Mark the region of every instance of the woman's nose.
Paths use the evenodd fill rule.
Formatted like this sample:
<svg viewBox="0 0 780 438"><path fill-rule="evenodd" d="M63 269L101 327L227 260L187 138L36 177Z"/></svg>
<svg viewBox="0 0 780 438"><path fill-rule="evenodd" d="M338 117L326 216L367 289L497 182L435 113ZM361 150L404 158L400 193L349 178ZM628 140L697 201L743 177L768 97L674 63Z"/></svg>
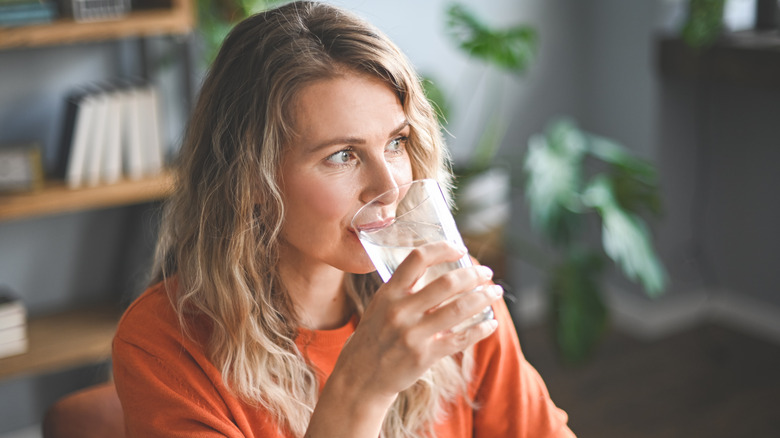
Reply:
<svg viewBox="0 0 780 438"><path fill-rule="evenodd" d="M392 167L383 159L382 163L369 169L364 177L365 181L364 188L361 193L361 201L367 203L382 195L380 199L376 201L383 204L391 204L397 201L398 195L397 189L398 185Z"/></svg>

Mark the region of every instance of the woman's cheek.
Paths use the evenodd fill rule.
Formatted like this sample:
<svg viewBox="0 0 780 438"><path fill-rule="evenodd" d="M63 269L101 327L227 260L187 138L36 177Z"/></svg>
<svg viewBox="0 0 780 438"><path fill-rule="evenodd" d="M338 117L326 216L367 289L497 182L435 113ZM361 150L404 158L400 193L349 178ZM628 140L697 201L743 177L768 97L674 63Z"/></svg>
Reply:
<svg viewBox="0 0 780 438"><path fill-rule="evenodd" d="M350 190L346 189L340 192L336 192L329 190L322 190L312 194L309 198L309 205L318 213L311 216L339 218L342 216L342 211L348 208L352 204L347 202L344 197L344 193L346 193ZM335 188L331 186L330 188Z"/></svg>
<svg viewBox="0 0 780 438"><path fill-rule="evenodd" d="M413 178L412 173L412 169L410 160L408 154L405 154L401 160L400 158L397 162L391 163L394 170L394 177L396 184L400 185L405 184L411 182Z"/></svg>

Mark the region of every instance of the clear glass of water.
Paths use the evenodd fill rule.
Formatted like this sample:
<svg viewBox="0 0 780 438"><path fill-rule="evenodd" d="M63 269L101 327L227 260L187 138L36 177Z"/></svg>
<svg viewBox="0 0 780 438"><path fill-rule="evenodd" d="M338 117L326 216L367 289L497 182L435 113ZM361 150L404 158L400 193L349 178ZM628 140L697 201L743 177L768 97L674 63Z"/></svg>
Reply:
<svg viewBox="0 0 780 438"><path fill-rule="evenodd" d="M395 270L414 248L425 244L444 240L464 247L462 239L438 182L431 179L422 179L400 186L378 196L360 209L352 219L352 226L383 281L387 282ZM458 268L472 266L471 258L466 254L456 262L444 263L429 267L424 275L414 284L414 291L418 291L429 283L448 271ZM494 317L492 309L488 306L483 311L451 328L454 333L476 324ZM441 304L449 303L453 298Z"/></svg>

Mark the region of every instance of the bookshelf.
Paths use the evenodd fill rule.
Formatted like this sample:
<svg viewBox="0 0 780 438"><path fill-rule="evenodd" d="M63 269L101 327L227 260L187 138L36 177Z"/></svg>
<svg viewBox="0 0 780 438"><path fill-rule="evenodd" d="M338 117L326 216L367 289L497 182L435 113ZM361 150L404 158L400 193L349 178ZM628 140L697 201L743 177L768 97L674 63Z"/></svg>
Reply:
<svg viewBox="0 0 780 438"><path fill-rule="evenodd" d="M81 309L30 319L28 323L28 351L24 354L0 359L0 380L27 375L57 371L86 364L102 362L110 358L112 341L120 313L115 309L108 307L96 307L87 309Z"/></svg>
<svg viewBox="0 0 780 438"><path fill-rule="evenodd" d="M61 181L49 181L45 183L45 187L39 191L0 195L0 221L18 220L40 216L72 212L90 209L113 207L153 201L165 198L173 188L173 178L169 172L165 172L159 175L139 180L132 180L126 179L110 185L102 185L77 189L70 189Z"/></svg>
<svg viewBox="0 0 780 438"><path fill-rule="evenodd" d="M0 26L0 50L7 49L76 43L165 34L187 34L195 27L195 17L191 0L171 0L167 7L164 0L156 0L149 8L132 12L118 19L92 22L79 22L65 18L46 24L4 28Z"/></svg>
<svg viewBox="0 0 780 438"><path fill-rule="evenodd" d="M120 313L114 308L102 307L87 309L79 309L28 319L28 336L29 348L27 353L0 359L0 380L25 375L50 372L107 360L111 353L111 343ZM28 219L48 215L93 209L120 206L153 201L165 198L173 188L173 177L168 171L159 175L139 180L123 180L114 184L77 189L68 189L62 181L48 181L43 189L36 192L0 195L0 222Z"/></svg>
<svg viewBox="0 0 780 438"><path fill-rule="evenodd" d="M112 340L120 314L119 305L61 310L51 314L27 318L28 351L24 354L0 359L0 380L23 376L53 372L101 362L110 358ZM47 24L5 28L0 27L0 50L24 50L29 48L91 42L157 35L186 35L192 32L195 26L194 0L139 0L136 4L141 8L115 20L88 22L78 22L63 18ZM69 190L63 181L47 181L42 189L26 193L0 194L0 224L11 221L22 221L39 217L93 209L109 208L161 200L168 196L173 187L173 177L169 172L138 180L125 179L113 184Z"/></svg>

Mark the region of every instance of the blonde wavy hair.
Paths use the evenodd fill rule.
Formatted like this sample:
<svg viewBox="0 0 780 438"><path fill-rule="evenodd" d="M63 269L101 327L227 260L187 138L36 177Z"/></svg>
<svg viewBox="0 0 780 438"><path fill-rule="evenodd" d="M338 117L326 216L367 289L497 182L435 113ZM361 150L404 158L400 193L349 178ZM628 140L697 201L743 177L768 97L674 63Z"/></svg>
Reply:
<svg viewBox="0 0 780 438"><path fill-rule="evenodd" d="M408 145L414 178L436 178L447 192L451 186L451 172L438 121L408 60L386 36L356 16L326 4L305 1L292 3L252 16L238 24L226 39L203 84L176 166L176 191L165 204L153 275L155 283L176 276L168 292L185 332L194 315L207 319L211 328L205 348L212 362L221 370L225 384L244 401L265 408L288 434L303 437L318 397L317 375L295 345L300 320L277 270L281 231L285 213L278 185L278 171L284 148L294 137L294 104L297 94L310 83L352 71L379 78L397 93L411 127ZM465 397L470 374L470 354L441 359L415 384L400 394L383 421L382 437L419 437L432 435L434 423L446 414L447 405L459 396ZM348 274L348 294L359 317L382 281L374 274Z"/></svg>

